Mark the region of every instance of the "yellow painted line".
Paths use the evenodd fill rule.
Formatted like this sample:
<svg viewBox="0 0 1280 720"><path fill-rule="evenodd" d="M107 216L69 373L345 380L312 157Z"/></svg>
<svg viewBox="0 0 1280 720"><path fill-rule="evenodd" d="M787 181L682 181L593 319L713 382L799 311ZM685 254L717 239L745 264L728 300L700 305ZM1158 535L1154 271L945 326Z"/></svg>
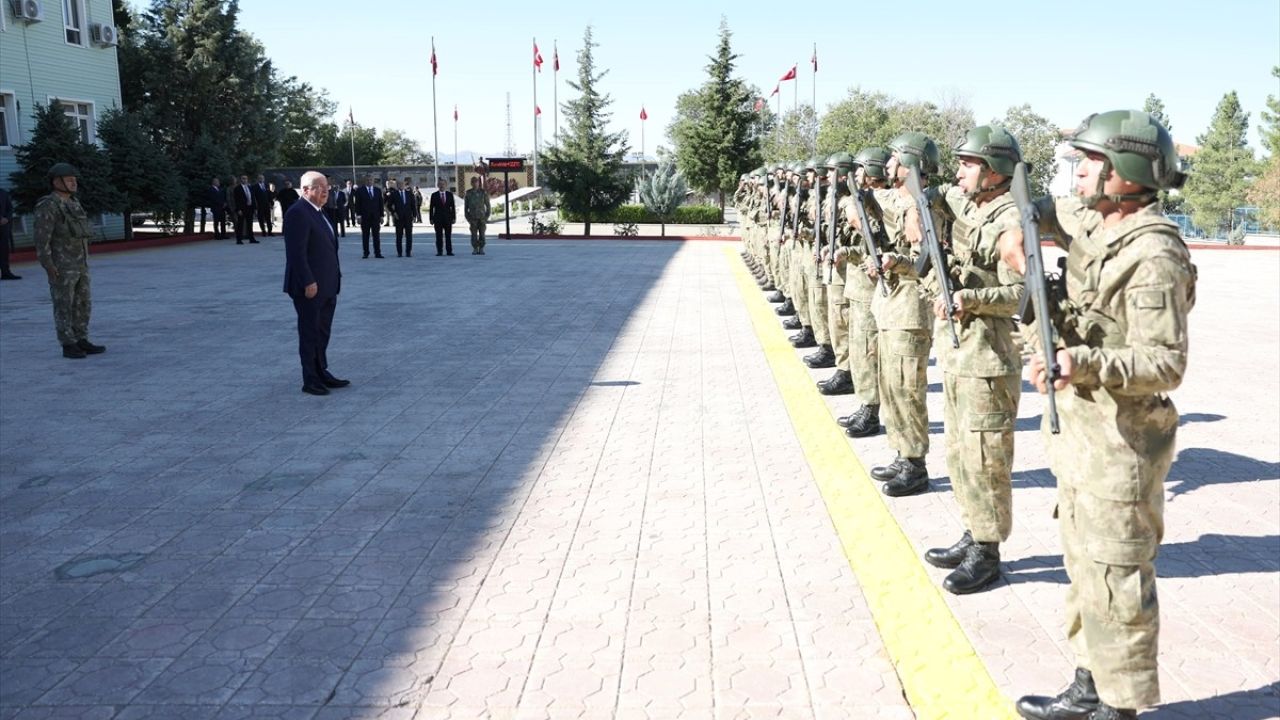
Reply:
<svg viewBox="0 0 1280 720"><path fill-rule="evenodd" d="M886 499L859 460L784 335L776 317L738 255L739 247L726 247L725 253L809 464L840 539L845 554L864 593L886 649L898 673L907 700L919 720L996 720L1018 718L1011 702L1002 695L934 583L925 573L921 560L885 504Z"/></svg>

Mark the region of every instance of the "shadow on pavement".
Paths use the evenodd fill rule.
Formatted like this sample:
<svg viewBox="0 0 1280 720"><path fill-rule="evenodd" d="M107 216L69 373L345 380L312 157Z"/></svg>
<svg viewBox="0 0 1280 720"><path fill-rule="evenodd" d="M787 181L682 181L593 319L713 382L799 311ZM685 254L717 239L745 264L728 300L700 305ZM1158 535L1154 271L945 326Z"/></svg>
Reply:
<svg viewBox="0 0 1280 720"><path fill-rule="evenodd" d="M1242 536L1215 534L1205 534L1195 541L1161 544L1156 562L1157 578L1192 578L1226 574L1241 574L1252 573L1271 574L1280 573L1280 536ZM1005 567L1009 583L1041 582L1063 584L1068 581L1060 555L1037 555L1006 562Z"/></svg>
<svg viewBox="0 0 1280 720"><path fill-rule="evenodd" d="M1280 716L1280 681L1249 690L1243 690L1198 700L1183 701L1164 705L1141 715L1144 720L1272 720Z"/></svg>
<svg viewBox="0 0 1280 720"><path fill-rule="evenodd" d="M1209 448L1188 448L1180 451L1171 468L1166 483L1172 501L1199 488L1214 485L1251 482L1260 480L1271 481L1280 479L1280 463L1264 461L1233 453Z"/></svg>

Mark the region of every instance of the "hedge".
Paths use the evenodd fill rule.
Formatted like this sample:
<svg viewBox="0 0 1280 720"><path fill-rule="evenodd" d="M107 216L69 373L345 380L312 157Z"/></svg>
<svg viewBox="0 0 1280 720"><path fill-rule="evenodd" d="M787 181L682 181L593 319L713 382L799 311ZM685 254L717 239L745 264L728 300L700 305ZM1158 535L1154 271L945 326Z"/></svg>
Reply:
<svg viewBox="0 0 1280 720"><path fill-rule="evenodd" d="M720 208L714 205L684 205L677 208L673 216L666 220L666 224L720 224L724 221ZM621 206L614 212L604 217L592 217L592 223L616 223L657 224L661 222L658 217L639 204L629 204ZM583 217L560 209L561 218L568 222L583 222Z"/></svg>

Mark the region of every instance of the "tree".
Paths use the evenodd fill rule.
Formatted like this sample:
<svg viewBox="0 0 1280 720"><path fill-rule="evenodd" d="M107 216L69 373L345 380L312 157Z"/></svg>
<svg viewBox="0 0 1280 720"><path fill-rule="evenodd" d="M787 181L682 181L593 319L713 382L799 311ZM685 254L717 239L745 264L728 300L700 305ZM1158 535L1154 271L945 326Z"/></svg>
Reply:
<svg viewBox="0 0 1280 720"><path fill-rule="evenodd" d="M735 61L739 56L732 51L731 34L726 20L721 18L717 50L706 67L709 77L701 89L684 101L690 105L690 115L673 122L672 138L678 167L694 188L704 193L717 195L722 211L725 203L725 194L736 188L741 175L756 168L761 162L761 130L760 117L754 109L755 93L743 80L734 76Z"/></svg>
<svg viewBox="0 0 1280 720"><path fill-rule="evenodd" d="M187 194L182 178L167 155L151 141L139 118L135 115L113 107L104 113L98 128L99 136L104 145L109 168L109 183L120 195L121 208L125 216L126 239L132 237L131 215L137 211L146 211L165 216L179 217L186 204Z"/></svg>
<svg viewBox="0 0 1280 720"><path fill-rule="evenodd" d="M641 201L648 210L658 217L661 225L661 235L665 237L665 224L683 202L688 191L687 185L681 173L673 162L665 159L653 174L641 177L637 182L637 192Z"/></svg>
<svg viewBox="0 0 1280 720"><path fill-rule="evenodd" d="M1263 143L1269 155L1263 172L1247 193L1248 199L1259 207L1259 219L1266 225L1272 228L1280 228L1280 98L1274 95L1268 95L1265 108L1261 113L1263 123L1262 132ZM1280 65L1272 68L1272 76L1280 80Z"/></svg>
<svg viewBox="0 0 1280 720"><path fill-rule="evenodd" d="M330 132L328 127L321 127L320 156L318 165L347 166L353 163L352 154L352 145L354 141L354 164L365 165L377 165L382 164L387 152L384 140L380 137L376 128L348 124L339 132L335 125Z"/></svg>
<svg viewBox="0 0 1280 720"><path fill-rule="evenodd" d="M605 131L610 115L608 108L612 101L608 95L599 93L597 85L607 72L597 72L594 66L592 29L587 25L582 49L578 53L578 82L569 81L569 86L580 93L578 97L562 104L567 126L560 143L542 153L540 161L544 185L560 196L562 210L584 219L585 234L589 235L592 219L613 211L625 201L631 190L631 184L623 168L623 158L629 150L626 131L611 133Z"/></svg>
<svg viewBox="0 0 1280 720"><path fill-rule="evenodd" d="M47 172L55 163L66 162L76 167L79 173L79 188L76 195L86 212L90 215L107 212L117 212L123 209L120 196L110 182L110 166L104 154L97 146L83 141L79 130L56 103L37 106L33 115L36 123L29 142L15 148L18 171L11 173L13 202L19 213L30 213L39 199L52 191Z"/></svg>
<svg viewBox="0 0 1280 720"><path fill-rule="evenodd" d="M762 153L768 164L782 163L787 164L807 160L813 156L811 139L818 127L818 119L813 107L808 105L804 105L792 110L784 110L780 121L774 131L764 140Z"/></svg>
<svg viewBox="0 0 1280 720"><path fill-rule="evenodd" d="M422 149L417 141L409 137L401 130L387 129L382 131L380 139L384 152L381 162L385 164L398 165L429 165L434 163L432 154Z"/></svg>
<svg viewBox="0 0 1280 720"><path fill-rule="evenodd" d="M1022 153L1023 160L1029 164L1029 180L1033 197L1048 195L1050 183L1056 170L1055 149L1059 141L1058 128L1046 118L1032 111L1030 105L1025 103L1019 106L1009 107L1003 119L993 120L992 123L1002 126L1012 134L1018 142Z"/></svg>
<svg viewBox="0 0 1280 720"><path fill-rule="evenodd" d="M1195 224L1205 230L1220 233L1231 228L1231 209L1244 201L1250 178L1257 170L1252 151L1247 146L1248 113L1242 111L1236 91L1227 92L1219 103L1206 133L1196 138L1200 148L1195 156L1193 169L1184 188L1184 194Z"/></svg>
<svg viewBox="0 0 1280 720"><path fill-rule="evenodd" d="M865 147L883 145L892 139L887 133L890 124L891 100L886 94L879 92L866 92L857 87L850 89L848 97L830 108L821 120L817 136L817 145L820 155L826 156L838 152L847 152L855 154Z"/></svg>
<svg viewBox="0 0 1280 720"><path fill-rule="evenodd" d="M1173 128L1169 119L1165 111L1165 106L1162 100L1153 93L1150 93L1144 102L1143 111L1148 113L1159 122L1172 134Z"/></svg>
<svg viewBox="0 0 1280 720"><path fill-rule="evenodd" d="M1280 98L1275 95L1268 95L1265 109L1260 112L1264 125L1262 135L1263 145L1269 155L1273 158L1280 155ZM1274 78L1280 81L1280 66L1273 66L1271 73Z"/></svg>
<svg viewBox="0 0 1280 720"><path fill-rule="evenodd" d="M308 83L299 81L293 76L281 82L280 111L280 123L284 127L282 140L278 153L278 163L283 166L292 167L314 166L319 163L324 142L329 130L336 136L338 127L333 123L324 119L333 116L337 106L323 90L317 90Z"/></svg>

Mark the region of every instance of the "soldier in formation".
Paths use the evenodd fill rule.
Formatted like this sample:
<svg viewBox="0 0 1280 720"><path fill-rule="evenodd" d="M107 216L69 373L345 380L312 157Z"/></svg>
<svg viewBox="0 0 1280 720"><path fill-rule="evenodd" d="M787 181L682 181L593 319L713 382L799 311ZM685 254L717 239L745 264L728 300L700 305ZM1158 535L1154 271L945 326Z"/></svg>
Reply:
<svg viewBox="0 0 1280 720"><path fill-rule="evenodd" d="M1172 138L1156 119L1139 111L1116 111L1089 116L1069 140L1079 153L1075 196L1034 202L1040 229L1067 250L1063 277L1050 279L1051 311L1017 332L1026 270L1021 216L1009 190L1021 152L1015 137L1001 127L981 126L970 130L955 148L954 182L942 184L937 144L923 133L905 132L884 148L870 147L793 167L761 168L743 178L735 198L743 222L744 258L794 330L793 345L821 345L812 367L832 363L837 371L817 386L825 394L857 393L859 410L837 420L853 438L877 434L882 416L896 460L871 472L895 498L929 490L925 371L932 353L941 371L947 470L966 530L954 545L925 552L927 563L952 570L942 585L955 595L982 591L1000 579L999 545L1011 535L1013 441L1024 355L1037 391L1055 390L1062 432L1052 433L1047 416L1043 433L1058 486L1058 512L1067 576L1066 633L1078 663L1073 682L1056 697L1026 696L1015 703L1020 716L1036 720L1127 720L1160 701L1157 665L1158 610L1154 562L1163 531L1163 482L1173 461L1178 414L1167 394L1179 385L1186 368L1188 313L1194 304L1196 272L1177 227L1159 212L1158 193L1183 183ZM921 207L949 257L945 270L921 258L926 237ZM1042 332L1054 340L1054 359L1026 350ZM935 185L913 198L905 181L912 171ZM949 297L955 331L954 342L943 292Z"/></svg>

